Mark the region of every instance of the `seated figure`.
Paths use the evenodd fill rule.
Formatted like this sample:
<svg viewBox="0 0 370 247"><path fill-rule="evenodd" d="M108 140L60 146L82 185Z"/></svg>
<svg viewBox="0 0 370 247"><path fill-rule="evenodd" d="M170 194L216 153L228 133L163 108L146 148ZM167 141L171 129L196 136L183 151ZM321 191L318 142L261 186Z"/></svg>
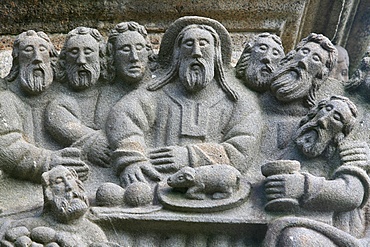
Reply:
<svg viewBox="0 0 370 247"><path fill-rule="evenodd" d="M295 217L282 217L270 223L263 246L322 246L325 242L325 246L359 246L357 238L363 237L365 229L364 208L368 201L370 185L370 180L367 173L369 169L369 149L366 143L350 141L345 138L351 131L354 126L357 115L357 110L354 104L348 99L342 96L333 96L329 99L320 101L302 120L301 124L294 137L296 150L291 150L292 157L301 161L302 170L293 172L289 174L268 175L265 182L265 191L269 206L269 210L279 212L281 208L274 208L273 203L288 199L295 201L300 210L305 210L309 216ZM315 214L325 213L329 214L329 219L320 218L321 221L314 220ZM307 159L318 160L315 165L306 167ZM319 162L324 159L331 160L330 167L325 167L325 162ZM283 158L288 159L289 155Z"/></svg>
<svg viewBox="0 0 370 247"><path fill-rule="evenodd" d="M78 178L76 172L72 169L68 169L62 166L58 166L42 174L42 180L44 200L44 206L42 214L38 217L26 218L9 223L1 241L2 246L41 246L75 246L119 246L108 242L104 232L95 224L91 222L84 216L90 206L82 183Z"/></svg>

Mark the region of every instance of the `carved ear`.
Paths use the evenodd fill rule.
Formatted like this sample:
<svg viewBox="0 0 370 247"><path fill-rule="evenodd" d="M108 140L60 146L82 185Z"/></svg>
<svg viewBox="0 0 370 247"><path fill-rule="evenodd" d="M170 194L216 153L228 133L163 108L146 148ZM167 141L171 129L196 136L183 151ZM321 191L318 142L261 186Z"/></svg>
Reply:
<svg viewBox="0 0 370 247"><path fill-rule="evenodd" d="M193 181L195 177L194 174L188 171L184 173L185 179L189 181Z"/></svg>

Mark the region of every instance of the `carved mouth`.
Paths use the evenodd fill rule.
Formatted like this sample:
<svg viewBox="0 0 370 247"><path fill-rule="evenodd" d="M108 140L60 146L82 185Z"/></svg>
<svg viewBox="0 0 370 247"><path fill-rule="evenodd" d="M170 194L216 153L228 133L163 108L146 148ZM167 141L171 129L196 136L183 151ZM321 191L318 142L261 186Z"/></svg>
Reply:
<svg viewBox="0 0 370 247"><path fill-rule="evenodd" d="M260 73L261 71L261 75L266 76L270 75L273 71L272 67L269 65L265 65L261 68Z"/></svg>

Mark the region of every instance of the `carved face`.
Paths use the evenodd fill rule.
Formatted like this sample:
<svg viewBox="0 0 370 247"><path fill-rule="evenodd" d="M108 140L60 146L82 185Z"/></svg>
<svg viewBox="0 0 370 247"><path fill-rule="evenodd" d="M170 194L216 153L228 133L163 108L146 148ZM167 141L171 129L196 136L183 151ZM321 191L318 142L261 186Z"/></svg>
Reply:
<svg viewBox="0 0 370 247"><path fill-rule="evenodd" d="M266 90L268 89L271 75L276 69L280 61L284 57L284 52L281 46L275 42L272 38L268 37L260 37L252 49L249 60L249 63L245 71L245 79L253 88L257 89Z"/></svg>
<svg viewBox="0 0 370 247"><path fill-rule="evenodd" d="M340 100L330 100L326 105L322 107L312 119L297 130L297 134L296 143L299 149L306 155L310 157L315 157L323 153L326 148L331 144L338 144L340 136L343 136L343 130L345 123L349 121L352 117L351 111L346 103Z"/></svg>
<svg viewBox="0 0 370 247"><path fill-rule="evenodd" d="M51 84L53 80L53 72L50 61L49 48L47 41L37 36L29 36L19 42L19 62L20 70L19 77L22 89L26 92L30 94L38 94L42 92L48 88Z"/></svg>
<svg viewBox="0 0 370 247"><path fill-rule="evenodd" d="M98 79L99 79L100 73L99 48L99 44L93 37L88 34L84 35L80 35L72 36L68 41L65 48L66 50L66 70L68 81L70 87L76 90L82 90L90 87L96 84Z"/></svg>
<svg viewBox="0 0 370 247"><path fill-rule="evenodd" d="M189 92L196 92L201 90L207 86L214 77L214 65L215 53L214 40L212 35L208 31L198 28L194 28L189 30L184 33L184 36L180 45L180 56L179 77L181 82L184 86Z"/></svg>
<svg viewBox="0 0 370 247"><path fill-rule="evenodd" d="M348 73L349 65L349 59L347 51L344 48L340 47L337 46L338 54L338 60L336 65L333 69L331 73L331 76L336 79L343 82L347 82L349 79Z"/></svg>
<svg viewBox="0 0 370 247"><path fill-rule="evenodd" d="M279 100L288 102L303 98L308 95L313 85L314 80L322 80L324 72L327 74L326 62L328 61L329 55L327 51L322 48L319 44L313 42L309 42L296 52L296 53L292 59L288 64L284 65L273 75L271 83L271 90Z"/></svg>
<svg viewBox="0 0 370 247"><path fill-rule="evenodd" d="M77 219L84 215L88 208L88 202L84 192L79 186L77 179L67 168L61 167L51 171L49 179L50 182L49 189L52 195L52 202L53 210L57 218L61 221L68 221L72 219Z"/></svg>
<svg viewBox="0 0 370 247"><path fill-rule="evenodd" d="M115 45L114 62L116 69L117 76L121 78L125 83L136 83L142 80L145 74L147 68L148 58L148 52L146 48L146 41L142 35L135 31L126 31L118 36Z"/></svg>

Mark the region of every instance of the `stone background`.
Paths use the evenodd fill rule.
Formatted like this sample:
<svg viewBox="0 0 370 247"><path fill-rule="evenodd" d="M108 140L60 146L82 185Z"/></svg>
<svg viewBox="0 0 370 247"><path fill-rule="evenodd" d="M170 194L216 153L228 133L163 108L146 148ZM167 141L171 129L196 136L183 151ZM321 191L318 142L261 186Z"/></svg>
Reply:
<svg viewBox="0 0 370 247"><path fill-rule="evenodd" d="M2 77L6 75L11 64L11 58L10 54L12 43L16 35L23 31L30 29L46 32L51 38L56 47L60 49L66 33L79 25L97 28L105 37L113 26L119 22L133 20L145 25L148 30L154 48L158 48L162 35L170 23L181 16L190 15L196 15L208 17L218 20L229 30L233 40L233 64L237 60L245 42L254 34L264 32L276 33L281 36L286 53L294 47L297 43L311 32L322 33L332 39L333 43L343 46L349 51L351 65L350 70L353 72L370 42L370 0L364 0L255 0L211 0L207 1L199 0L95 0L2 0L0 7L0 76Z"/></svg>

